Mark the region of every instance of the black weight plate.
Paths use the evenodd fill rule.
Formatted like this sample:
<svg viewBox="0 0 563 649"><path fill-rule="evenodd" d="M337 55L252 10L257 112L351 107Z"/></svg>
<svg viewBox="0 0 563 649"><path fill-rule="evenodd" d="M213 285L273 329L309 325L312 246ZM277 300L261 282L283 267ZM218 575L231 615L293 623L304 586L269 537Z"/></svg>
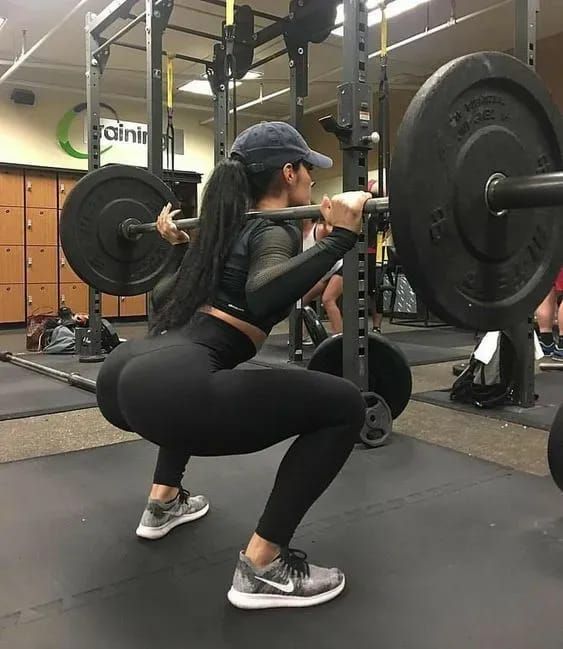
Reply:
<svg viewBox="0 0 563 649"><path fill-rule="evenodd" d="M551 427L548 440L547 453L548 463L551 475L558 488L563 492L563 405L558 410L558 411Z"/></svg>
<svg viewBox="0 0 563 649"><path fill-rule="evenodd" d="M328 333L319 318L315 310L309 306L305 306L302 310L303 321L311 339L314 345L317 346L323 341L328 338Z"/></svg>
<svg viewBox="0 0 563 649"><path fill-rule="evenodd" d="M313 2L304 2L301 0L292 0L289 7L290 13L294 16L293 20L287 22L285 27L286 41L288 36L290 41L294 44L303 44L304 42L321 43L325 41L330 35L334 28L337 16L337 8L341 1L328 0Z"/></svg>
<svg viewBox="0 0 563 649"><path fill-rule="evenodd" d="M563 133L562 118L540 79L530 68L513 57L500 53L477 53L454 60L441 68L424 84L411 103L399 129L390 172L390 207L394 239L401 262L412 285L433 313L452 324L484 331L502 329L529 316L549 291L560 266L563 237L562 208L514 210L503 216L491 215L484 200L486 182L495 172L513 176L550 172L562 169Z"/></svg>
<svg viewBox="0 0 563 649"><path fill-rule="evenodd" d="M375 399L373 403L366 408L366 422L360 434L360 438L364 444L370 447L375 448L382 446L388 442L392 434L393 420L390 408L383 398L379 395L374 395Z"/></svg>
<svg viewBox="0 0 563 649"><path fill-rule="evenodd" d="M412 389L412 375L407 361L401 349L380 334L370 333L368 345L369 363L369 390L382 396L390 409L393 419L397 418L404 410L410 398ZM322 342L315 350L308 364L308 370L318 371L338 376L343 376L342 352L343 346L343 334L337 334Z"/></svg>
<svg viewBox="0 0 563 649"><path fill-rule="evenodd" d="M163 206L168 202L175 203L175 196L165 183L144 169L122 165L110 165L87 174L74 187L66 200L61 213L60 226L61 243L67 260L71 267L82 280L102 292L112 295L128 296L141 294L150 291L169 262L172 247L155 232L146 233L134 242L120 236L119 225L129 217L144 223L155 222Z"/></svg>
<svg viewBox="0 0 563 649"><path fill-rule="evenodd" d="M101 328L102 344L102 348L108 353L111 351L121 343L121 341L116 329L107 319L103 318L101 320L102 330Z"/></svg>

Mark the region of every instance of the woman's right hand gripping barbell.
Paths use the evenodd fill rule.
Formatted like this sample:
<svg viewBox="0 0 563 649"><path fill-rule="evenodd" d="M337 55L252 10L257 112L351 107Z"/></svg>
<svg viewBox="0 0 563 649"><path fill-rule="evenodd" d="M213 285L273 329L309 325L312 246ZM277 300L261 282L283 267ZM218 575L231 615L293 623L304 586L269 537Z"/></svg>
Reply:
<svg viewBox="0 0 563 649"><path fill-rule="evenodd" d="M176 216L181 213L181 210L173 210L171 203L164 206L156 222L156 228L162 238L169 242L171 245L175 245L187 243L190 239L189 235L185 231L179 230L173 219Z"/></svg>

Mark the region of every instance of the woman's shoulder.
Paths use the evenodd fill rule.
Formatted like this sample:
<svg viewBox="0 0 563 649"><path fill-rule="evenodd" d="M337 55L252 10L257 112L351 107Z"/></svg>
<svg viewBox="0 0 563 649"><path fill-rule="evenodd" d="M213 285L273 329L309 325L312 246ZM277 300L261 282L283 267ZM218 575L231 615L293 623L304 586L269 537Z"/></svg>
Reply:
<svg viewBox="0 0 563 649"><path fill-rule="evenodd" d="M261 239L271 237L273 241L291 240L292 244L299 245L301 238L301 231L299 227L295 222L289 221L272 221L266 218L258 218L251 221L250 229L248 231L251 238L257 238ZM246 225L245 230L250 226Z"/></svg>
<svg viewBox="0 0 563 649"><path fill-rule="evenodd" d="M291 220L283 221L274 221L263 217L251 220L250 223L254 223L254 229L262 231L290 232L292 233L297 232L301 235L301 230L296 222Z"/></svg>

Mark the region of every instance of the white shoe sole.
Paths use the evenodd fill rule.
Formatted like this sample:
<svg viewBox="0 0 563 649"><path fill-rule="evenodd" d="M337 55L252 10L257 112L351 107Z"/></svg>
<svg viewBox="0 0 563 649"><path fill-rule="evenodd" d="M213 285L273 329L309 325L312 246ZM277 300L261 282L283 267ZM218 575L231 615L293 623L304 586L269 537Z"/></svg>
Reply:
<svg viewBox="0 0 563 649"><path fill-rule="evenodd" d="M310 597L301 597L285 595L265 594L251 594L243 593L232 588L228 592L227 597L230 603L234 606L241 609L251 610L273 608L311 607L325 603L335 598L342 593L345 587L345 579L344 577L342 583L337 587L329 591Z"/></svg>
<svg viewBox="0 0 563 649"><path fill-rule="evenodd" d="M136 530L136 535L142 538L152 540L156 540L161 538L168 534L171 530L178 526L201 518L207 514L210 508L209 503L205 507L198 511L191 514L186 514L173 519L159 527L153 527L145 526L140 524Z"/></svg>

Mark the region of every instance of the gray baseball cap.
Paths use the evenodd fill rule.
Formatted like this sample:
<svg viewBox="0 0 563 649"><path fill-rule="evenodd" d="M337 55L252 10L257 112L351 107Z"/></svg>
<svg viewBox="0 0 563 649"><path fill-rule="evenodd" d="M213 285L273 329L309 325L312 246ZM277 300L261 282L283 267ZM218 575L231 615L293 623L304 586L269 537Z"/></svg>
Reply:
<svg viewBox="0 0 563 649"><path fill-rule="evenodd" d="M238 135L233 144L230 153L239 156L244 162L248 170L252 173L257 173L269 169L282 168L285 164L302 160L316 167L323 168L331 168L333 164L332 159L311 149L302 136L295 128L284 122L264 122L249 127Z"/></svg>

